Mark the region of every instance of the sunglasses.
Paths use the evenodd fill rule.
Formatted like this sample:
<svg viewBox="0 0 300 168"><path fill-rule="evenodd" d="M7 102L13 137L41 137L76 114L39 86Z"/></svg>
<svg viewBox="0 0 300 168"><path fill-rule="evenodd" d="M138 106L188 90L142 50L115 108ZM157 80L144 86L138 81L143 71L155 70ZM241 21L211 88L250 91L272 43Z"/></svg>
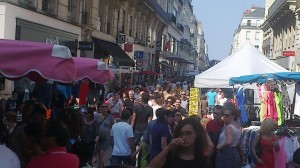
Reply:
<svg viewBox="0 0 300 168"><path fill-rule="evenodd" d="M108 108L108 106L102 106L102 108Z"/></svg>
<svg viewBox="0 0 300 168"><path fill-rule="evenodd" d="M227 114L224 114L223 117L227 117L226 118L232 115Z"/></svg>

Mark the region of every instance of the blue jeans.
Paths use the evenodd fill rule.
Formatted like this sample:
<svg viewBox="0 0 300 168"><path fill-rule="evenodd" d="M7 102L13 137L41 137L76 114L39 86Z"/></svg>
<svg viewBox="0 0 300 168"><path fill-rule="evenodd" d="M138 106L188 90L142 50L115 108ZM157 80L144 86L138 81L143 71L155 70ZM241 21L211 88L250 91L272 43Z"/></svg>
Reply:
<svg viewBox="0 0 300 168"><path fill-rule="evenodd" d="M134 142L135 146L138 146L140 143L142 137L144 133L145 132L142 132L138 130L134 130Z"/></svg>
<svg viewBox="0 0 300 168"><path fill-rule="evenodd" d="M130 156L116 156L112 155L111 160L111 165L123 165L121 164L126 165L131 165L131 160Z"/></svg>

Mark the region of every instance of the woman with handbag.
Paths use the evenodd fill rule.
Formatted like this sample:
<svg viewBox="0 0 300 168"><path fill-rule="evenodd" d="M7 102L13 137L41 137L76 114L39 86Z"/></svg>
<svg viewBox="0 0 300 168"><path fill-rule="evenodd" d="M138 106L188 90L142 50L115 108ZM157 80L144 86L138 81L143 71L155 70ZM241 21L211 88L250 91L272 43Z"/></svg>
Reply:
<svg viewBox="0 0 300 168"><path fill-rule="evenodd" d="M266 118L268 119L263 120L261 124L261 127L260 132L258 132L255 136L252 147L252 151L256 159L256 168L273 168L274 166L274 156L273 149L275 149L275 151L279 151L280 149L277 136L274 133L275 127L276 129L276 124L274 120L270 118Z"/></svg>

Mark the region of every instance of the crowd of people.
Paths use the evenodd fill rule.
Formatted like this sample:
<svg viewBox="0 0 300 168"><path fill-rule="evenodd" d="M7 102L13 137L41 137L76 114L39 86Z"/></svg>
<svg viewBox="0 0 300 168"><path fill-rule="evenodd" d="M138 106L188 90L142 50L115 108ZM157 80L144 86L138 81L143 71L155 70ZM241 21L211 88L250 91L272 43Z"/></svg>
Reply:
<svg viewBox="0 0 300 168"><path fill-rule="evenodd" d="M22 121L17 123L17 114L13 112L0 112L2 120L0 127L0 167L13 168L23 167L32 168L72 168L88 166L101 168L106 166L127 167L150 167L157 168L161 167L172 168L190 167L221 168L241 168L247 161L241 142L241 138L243 129L239 121L239 111L234 103L227 100L220 88L215 92L211 89L205 94L201 95L200 101L200 112L196 115L189 115L189 84L185 81L171 82L149 86L143 85L125 86L121 88L115 88L113 92L107 94L105 101L97 103L91 103L78 109L67 106L63 109L58 110L54 117L47 117L47 108L41 103L31 100L25 101L21 109ZM262 124L261 134L257 134L253 144L261 144L263 150L261 154L256 153L257 167L269 167L274 160L270 155L270 150L274 148L275 152L279 150L276 136L272 133L274 125L263 123L269 123L267 118Z"/></svg>

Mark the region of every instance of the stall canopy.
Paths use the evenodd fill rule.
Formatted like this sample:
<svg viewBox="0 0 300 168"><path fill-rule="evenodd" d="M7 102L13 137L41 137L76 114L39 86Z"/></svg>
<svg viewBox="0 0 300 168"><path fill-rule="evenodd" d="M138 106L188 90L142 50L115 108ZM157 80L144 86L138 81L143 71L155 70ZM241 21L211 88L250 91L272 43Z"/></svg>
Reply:
<svg viewBox="0 0 300 168"><path fill-rule="evenodd" d="M284 81L291 81L289 82L295 81L299 81L300 79L300 72L280 72L276 73L260 74L247 75L238 77L231 77L229 81L229 84L232 85L237 84L254 83L265 83L267 79L269 79L271 78L275 80Z"/></svg>
<svg viewBox="0 0 300 168"><path fill-rule="evenodd" d="M200 74L195 76L195 80L194 83L195 87L202 88L219 88L217 87L223 88L230 87L229 82L230 77L237 77L245 75L258 74L263 74L281 72L288 72L286 69L268 59L262 54L250 43L247 43L235 53L229 56L219 63L207 70Z"/></svg>
<svg viewBox="0 0 300 168"><path fill-rule="evenodd" d="M92 81L92 82L101 84L104 83L109 80L112 80L114 76L113 72L108 67L103 61L95 59L90 58L74 57L75 67L76 65L77 72L75 80L81 80L85 78L86 78Z"/></svg>
<svg viewBox="0 0 300 168"><path fill-rule="evenodd" d="M32 80L36 82L48 80L56 81L64 83L69 83L74 81L76 73L75 64L69 49L65 46L42 43L30 42L26 41L8 40L0 39L0 74L10 79L19 79L25 76Z"/></svg>

